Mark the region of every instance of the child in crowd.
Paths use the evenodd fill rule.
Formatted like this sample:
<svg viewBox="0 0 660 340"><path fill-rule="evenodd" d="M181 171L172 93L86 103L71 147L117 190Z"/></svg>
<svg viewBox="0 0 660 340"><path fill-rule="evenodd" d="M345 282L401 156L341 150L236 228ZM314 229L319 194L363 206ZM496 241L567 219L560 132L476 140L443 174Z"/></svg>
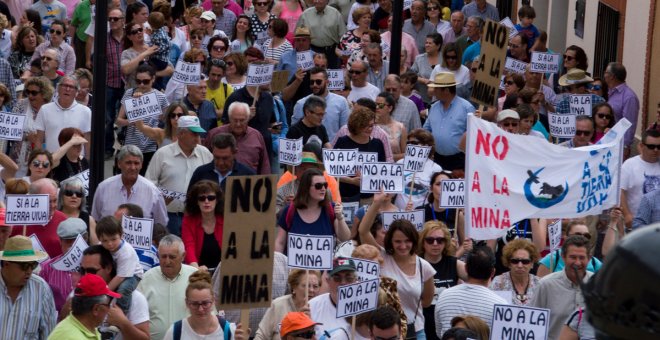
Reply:
<svg viewBox="0 0 660 340"><path fill-rule="evenodd" d="M528 38L528 49L532 47L537 38L539 37L540 33L536 26L533 25L534 20L536 15L533 7L527 5L523 5L518 11L519 23L515 25L515 27L519 33L526 35Z"/></svg>
<svg viewBox="0 0 660 340"><path fill-rule="evenodd" d="M148 16L148 22L151 27L152 31L150 38L153 46L157 46L158 50L149 58L149 63L153 65L156 71L164 70L168 65L170 50L170 39L166 28L164 15L160 12L154 11ZM160 89L165 87L166 84L157 82L154 86L154 88Z"/></svg>
<svg viewBox="0 0 660 340"><path fill-rule="evenodd" d="M129 309L131 304L131 297L143 275L143 268L133 247L122 239L123 235L123 230L120 221L112 216L107 216L98 221L96 227L96 232L102 246L111 253L116 267L116 275L108 284L109 289L121 294L121 298L117 300L117 304L126 314Z"/></svg>

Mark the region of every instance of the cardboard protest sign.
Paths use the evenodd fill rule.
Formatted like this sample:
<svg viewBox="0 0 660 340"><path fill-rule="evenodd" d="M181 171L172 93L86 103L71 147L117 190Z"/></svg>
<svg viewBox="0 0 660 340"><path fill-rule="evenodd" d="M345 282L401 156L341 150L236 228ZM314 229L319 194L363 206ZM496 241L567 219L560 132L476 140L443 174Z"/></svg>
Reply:
<svg viewBox="0 0 660 340"><path fill-rule="evenodd" d="M224 211L224 222L220 279L219 309L245 309L265 307L269 307L272 300L273 264L273 255L275 240L275 210L277 175L272 175L227 177L226 182L226 195Z"/></svg>
<svg viewBox="0 0 660 340"><path fill-rule="evenodd" d="M356 175L356 169L357 149L323 149L323 164L328 175L336 177L348 177Z"/></svg>
<svg viewBox="0 0 660 340"><path fill-rule="evenodd" d="M85 196L89 196L89 183L90 171L91 170L87 169L69 178L75 178L79 180L83 183L83 189Z"/></svg>
<svg viewBox="0 0 660 340"><path fill-rule="evenodd" d="M246 82L246 86L253 86L266 85L271 83L275 64L249 64L247 78Z"/></svg>
<svg viewBox="0 0 660 340"><path fill-rule="evenodd" d="M387 193L399 193L403 192L403 163L368 163L370 164L363 164L361 178L361 193L371 193L380 192L382 190Z"/></svg>
<svg viewBox="0 0 660 340"><path fill-rule="evenodd" d="M531 66L530 69L531 72L540 73L559 73L559 68L560 60L561 56L559 54L538 52L532 52L530 63Z"/></svg>
<svg viewBox="0 0 660 340"><path fill-rule="evenodd" d="M507 56L505 66L505 71L521 74L525 74L526 70L529 65L529 64Z"/></svg>
<svg viewBox="0 0 660 340"><path fill-rule="evenodd" d="M46 225L49 221L49 195L13 195L6 195L6 210L5 225Z"/></svg>
<svg viewBox="0 0 660 340"><path fill-rule="evenodd" d="M430 146L415 145L411 144L407 144L404 159L404 171L414 172L418 172L423 171L425 163L428 160L431 149Z"/></svg>
<svg viewBox="0 0 660 340"><path fill-rule="evenodd" d="M555 113L548 112L548 120L550 129L549 133L554 137L561 138L571 138L575 135L576 125L576 116L574 115L555 114Z"/></svg>
<svg viewBox="0 0 660 340"><path fill-rule="evenodd" d="M286 164L296 166L301 164L302 158L303 138L301 137L297 139L293 139L279 138L279 160L280 164Z"/></svg>
<svg viewBox="0 0 660 340"><path fill-rule="evenodd" d="M186 197L186 193L183 193L172 190L167 189L162 187L158 187L158 188L164 197L168 198L172 198L174 200L179 200L177 201L185 202Z"/></svg>
<svg viewBox="0 0 660 340"><path fill-rule="evenodd" d="M550 319L550 309L496 304L494 308L490 338L493 339L530 339L543 340L547 339Z"/></svg>
<svg viewBox="0 0 660 340"><path fill-rule="evenodd" d="M376 152L359 152L357 153L356 166L356 171L360 171L360 174L362 171L362 166L367 163L374 163L378 162L378 153Z"/></svg>
<svg viewBox="0 0 660 340"><path fill-rule="evenodd" d="M83 251L89 246L83 239L82 235L78 235L74 243L70 249L60 258L56 261L51 263L51 266L55 269L60 271L71 272L76 272L79 270L81 259L82 261Z"/></svg>
<svg viewBox="0 0 660 340"><path fill-rule="evenodd" d="M311 50L301 52L297 52L296 55L297 68L306 71L314 67L313 54Z"/></svg>
<svg viewBox="0 0 660 340"><path fill-rule="evenodd" d="M345 221L350 228L353 224L353 217L355 213L359 207L359 202L343 202L342 204L342 208L345 219Z"/></svg>
<svg viewBox="0 0 660 340"><path fill-rule="evenodd" d="M338 289L337 311L336 318L341 318L359 314L376 309L377 307L379 286L379 279L367 281L341 286Z"/></svg>
<svg viewBox="0 0 660 340"><path fill-rule="evenodd" d="M583 95L570 95L569 97L570 109L570 113L574 115L585 115L591 117L592 115L592 94L585 94Z"/></svg>
<svg viewBox="0 0 660 340"><path fill-rule="evenodd" d="M562 232L562 224L561 219L557 219L557 220L553 222L548 224L547 229L548 227L548 232L549 246L551 251L558 249L560 247Z"/></svg>
<svg viewBox="0 0 660 340"><path fill-rule="evenodd" d="M444 208L460 208L464 207L465 195L465 179L445 179L441 181L441 190L440 198L439 207Z"/></svg>
<svg viewBox="0 0 660 340"><path fill-rule="evenodd" d="M506 26L487 19L481 40L480 63L477 70L471 96L471 100L487 106L497 106L498 93L500 81L506 61L506 55L509 38L509 32Z"/></svg>
<svg viewBox="0 0 660 340"><path fill-rule="evenodd" d="M419 231L423 230L423 226L425 221L425 211L422 209L418 210L414 210L409 212L383 212L382 217L383 229L388 230L390 225L396 220L402 219L410 221L416 228Z"/></svg>
<svg viewBox="0 0 660 340"><path fill-rule="evenodd" d="M202 72L200 63L190 63L179 60L176 65L174 73L172 76L171 80L182 84L199 85Z"/></svg>
<svg viewBox="0 0 660 340"><path fill-rule="evenodd" d="M0 139L5 140L20 141L23 136L23 131L24 123L26 116L22 115L18 115L7 112L0 112Z"/></svg>
<svg viewBox="0 0 660 340"><path fill-rule="evenodd" d="M297 268L313 270L332 270L333 264L334 236L303 235L291 233L288 233L287 247L288 253L288 266L291 268Z"/></svg>
<svg viewBox="0 0 660 340"><path fill-rule="evenodd" d="M509 29L509 40L518 34L518 30L515 27L515 26L509 17L505 17L504 19L500 20L500 22L499 23L505 26Z"/></svg>
<svg viewBox="0 0 660 340"><path fill-rule="evenodd" d="M136 98L128 98L123 101L125 108L126 116L129 122L133 122L147 118L161 115L162 111L155 90L149 93Z"/></svg>
<svg viewBox="0 0 660 340"><path fill-rule="evenodd" d="M329 69L327 70L328 74L328 90L342 90L345 88L345 84L344 71L343 69Z"/></svg>
<svg viewBox="0 0 660 340"><path fill-rule="evenodd" d="M477 240L489 240L504 236L515 223L527 218L553 218L557 216L572 218L594 215L619 204L619 175L622 156L620 145L624 133L632 124L623 118L604 137L603 143L586 147L572 149L549 143L543 139L508 133L493 124L469 115L466 139L466 187L465 228L467 237Z"/></svg>
<svg viewBox="0 0 660 340"><path fill-rule="evenodd" d="M358 276L358 281L361 282L377 279L379 279L380 275L380 266L378 262L367 260L355 258L350 258L354 261L356 268L356 273Z"/></svg>
<svg viewBox="0 0 660 340"><path fill-rule="evenodd" d="M289 78L289 71L287 70L283 70L279 71L274 71L272 75L271 87L271 91L275 93L276 92L281 92L287 85Z"/></svg>
<svg viewBox="0 0 660 340"><path fill-rule="evenodd" d="M36 234L33 234L28 237L31 239L34 251L41 251L47 254L46 250L45 249L38 238ZM39 264L50 259L50 256L48 256L42 260L38 260Z"/></svg>
<svg viewBox="0 0 660 340"><path fill-rule="evenodd" d="M122 227L124 232L123 239L136 249L150 250L152 245L153 227L153 219L130 217L123 215L122 218Z"/></svg>

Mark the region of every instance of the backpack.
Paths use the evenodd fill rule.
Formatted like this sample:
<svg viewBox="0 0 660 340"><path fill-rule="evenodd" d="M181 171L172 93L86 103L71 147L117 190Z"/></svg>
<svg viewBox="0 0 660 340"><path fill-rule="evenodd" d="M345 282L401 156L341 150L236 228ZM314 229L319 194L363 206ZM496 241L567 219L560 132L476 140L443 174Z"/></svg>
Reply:
<svg viewBox="0 0 660 340"><path fill-rule="evenodd" d="M290 230L293 222L294 212L295 214L296 208L292 205L294 204L290 204L287 213L285 217L285 221L287 229ZM325 207L325 211L329 218L331 226L335 227L334 226L334 222L336 217L335 214L334 209L334 205L332 204L327 204Z"/></svg>
<svg viewBox="0 0 660 340"><path fill-rule="evenodd" d="M232 340L232 336L229 323L222 316L216 315L219 322L220 326L223 330L224 340ZM173 329L173 340L181 340L182 328L182 320L174 322Z"/></svg>

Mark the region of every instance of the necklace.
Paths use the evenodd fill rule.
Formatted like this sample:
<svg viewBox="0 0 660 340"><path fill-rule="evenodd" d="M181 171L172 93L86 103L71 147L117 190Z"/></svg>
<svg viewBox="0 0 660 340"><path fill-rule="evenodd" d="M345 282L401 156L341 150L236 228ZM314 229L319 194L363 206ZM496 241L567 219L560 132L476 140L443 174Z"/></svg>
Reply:
<svg viewBox="0 0 660 340"><path fill-rule="evenodd" d="M516 298L523 304L528 300L527 293L530 283L531 280L528 279L527 284L523 293L522 294L518 292L518 290L516 288L515 283L512 277L510 271L509 273L513 289L516 294Z"/></svg>

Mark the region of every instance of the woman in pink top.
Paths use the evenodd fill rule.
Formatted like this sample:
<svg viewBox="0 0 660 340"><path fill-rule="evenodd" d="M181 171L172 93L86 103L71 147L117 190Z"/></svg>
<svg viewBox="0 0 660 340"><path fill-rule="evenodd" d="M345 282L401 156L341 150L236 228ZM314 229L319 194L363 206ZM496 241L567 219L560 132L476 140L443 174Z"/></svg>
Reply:
<svg viewBox="0 0 660 340"><path fill-rule="evenodd" d="M304 9L305 9L305 5L299 0L284 0L282 1L277 1L272 9L272 13L277 17L282 19L286 21L288 26L288 32L286 38L292 45L294 41L294 33L296 26L296 24Z"/></svg>

